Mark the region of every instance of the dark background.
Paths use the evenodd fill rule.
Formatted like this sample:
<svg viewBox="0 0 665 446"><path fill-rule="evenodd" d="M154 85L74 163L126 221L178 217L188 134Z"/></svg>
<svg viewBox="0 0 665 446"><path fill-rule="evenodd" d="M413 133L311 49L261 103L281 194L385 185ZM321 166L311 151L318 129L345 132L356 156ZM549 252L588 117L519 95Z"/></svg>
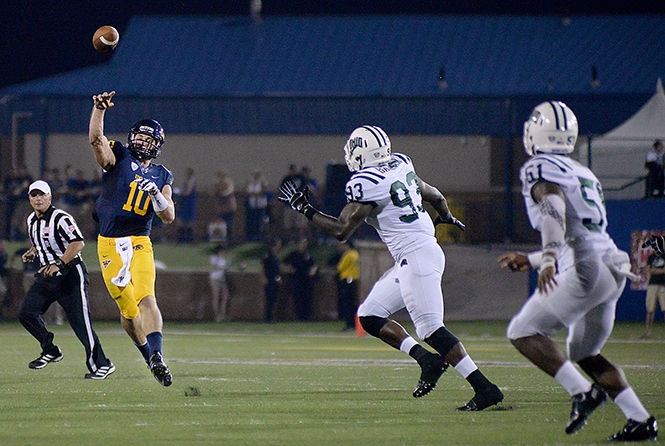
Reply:
<svg viewBox="0 0 665 446"><path fill-rule="evenodd" d="M198 0L152 2L139 0L75 1L8 1L0 3L0 87L104 62L107 58L96 53L91 46L92 35L99 26L106 25L114 26L122 34L133 15L248 15L249 0L222 1ZM436 1L432 0L320 0L308 2L293 0L263 0L263 16L280 15L396 14L480 14L548 15L607 14L642 14L665 13L665 1L614 2L605 0L521 1L471 0ZM146 54L159 48L146 48Z"/></svg>

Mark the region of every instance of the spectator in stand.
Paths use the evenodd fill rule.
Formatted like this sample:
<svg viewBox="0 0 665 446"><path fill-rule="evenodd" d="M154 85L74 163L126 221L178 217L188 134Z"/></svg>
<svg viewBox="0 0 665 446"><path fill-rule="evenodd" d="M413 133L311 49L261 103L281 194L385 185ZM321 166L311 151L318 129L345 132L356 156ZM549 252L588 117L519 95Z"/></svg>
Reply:
<svg viewBox="0 0 665 446"><path fill-rule="evenodd" d="M58 198L57 191L61 189L64 185L64 184L60 175L60 171L56 167L51 169L45 169L43 177L46 182L51 186L52 194L52 203L57 207L61 207L56 204Z"/></svg>
<svg viewBox="0 0 665 446"><path fill-rule="evenodd" d="M267 182L260 170L254 170L251 175L247 183L246 190L247 195L246 218L246 222L247 240L252 241L262 240L265 235L265 229L268 217L268 209Z"/></svg>
<svg viewBox="0 0 665 446"><path fill-rule="evenodd" d="M649 281L647 287L645 305L646 309L645 332L642 338L650 338L654 321L657 304L660 304L661 311L665 311L665 259L664 254L660 254L654 252L649 255L645 271L649 273Z"/></svg>
<svg viewBox="0 0 665 446"><path fill-rule="evenodd" d="M292 284L293 290L294 307L296 318L300 321L307 321L311 320L311 311L313 280L318 271L318 267L314 264L314 260L307 249L308 245L307 239L303 238L297 242L297 249L288 255L284 261L285 264L289 266L289 272L293 274Z"/></svg>
<svg viewBox="0 0 665 446"><path fill-rule="evenodd" d="M208 237L208 241L218 243L227 241L227 226L225 221L220 216L216 216L213 221L210 222L207 227Z"/></svg>
<svg viewBox="0 0 665 446"><path fill-rule="evenodd" d="M88 193L87 200L94 204L99 196L101 195L102 189L102 170L95 169L93 173L92 179L88 183Z"/></svg>
<svg viewBox="0 0 665 446"><path fill-rule="evenodd" d="M73 215L77 220L82 210L81 208L87 199L88 191L88 182L85 178L83 171L79 169L77 169L74 176L69 177L66 182L66 191L63 198L64 200L64 209L69 213Z"/></svg>
<svg viewBox="0 0 665 446"><path fill-rule="evenodd" d="M268 251L264 256L262 262L263 266L266 303L266 322L270 323L274 322L274 310L278 295L281 279L279 256L281 245L281 240L272 240L268 246Z"/></svg>
<svg viewBox="0 0 665 446"><path fill-rule="evenodd" d="M7 240L0 239L0 322L3 318L4 309L8 306L9 301L8 296L8 272L7 268L8 258L8 254L6 250L7 246Z"/></svg>
<svg viewBox="0 0 665 446"><path fill-rule="evenodd" d="M310 202L315 203L318 201L320 192L319 186L317 180L311 176L311 169L307 166L303 166L301 170L301 175L303 179L303 183L308 187L310 194Z"/></svg>
<svg viewBox="0 0 665 446"><path fill-rule="evenodd" d="M665 169L664 165L665 161L665 152L662 140L656 140L653 144L652 149L647 153L646 157L645 168L649 170L646 179L646 191L645 198L664 197L665 181Z"/></svg>
<svg viewBox="0 0 665 446"><path fill-rule="evenodd" d="M210 264L211 268L209 276L212 298L212 309L215 322L219 322L228 320L228 304L230 300L230 294L226 274L232 263L226 259L224 245L220 243L213 248L213 252L210 258Z"/></svg>
<svg viewBox="0 0 665 446"><path fill-rule="evenodd" d="M178 228L178 241L183 242L194 241L194 226L197 216L196 212L197 196L197 189L196 180L193 168L187 168L183 185L180 189L177 194L179 209L177 218Z"/></svg>
<svg viewBox="0 0 665 446"><path fill-rule="evenodd" d="M340 242L337 246L340 257L336 267L338 274L338 315L339 319L345 322L344 330L354 330L355 326L355 317L357 306L357 298L359 274L359 254L350 240L345 243Z"/></svg>
<svg viewBox="0 0 665 446"><path fill-rule="evenodd" d="M235 213L237 209L237 204L235 194L234 181L223 171L219 171L217 174L217 180L213 186L213 193L218 201L218 214L226 224L226 230L227 234L226 239L230 241L232 240L232 224Z"/></svg>
<svg viewBox="0 0 665 446"><path fill-rule="evenodd" d="M20 226L12 224L12 219L18 203L23 200L27 194L28 188L32 180L25 167L20 168L10 171L7 176L4 183L5 198L7 199L5 210L5 222L4 239L16 239L20 238L18 228ZM20 225L21 229L24 226Z"/></svg>

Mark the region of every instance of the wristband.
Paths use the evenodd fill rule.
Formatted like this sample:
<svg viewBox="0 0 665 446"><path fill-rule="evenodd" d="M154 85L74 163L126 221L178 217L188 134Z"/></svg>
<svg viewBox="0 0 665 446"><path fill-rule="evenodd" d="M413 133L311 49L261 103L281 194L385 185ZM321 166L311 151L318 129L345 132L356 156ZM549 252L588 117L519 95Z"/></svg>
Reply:
<svg viewBox="0 0 665 446"><path fill-rule="evenodd" d="M168 207L168 203L166 199L162 193L158 191L157 193L153 195L153 194L150 195L152 204L155 211L156 212L160 212L166 210Z"/></svg>
<svg viewBox="0 0 665 446"><path fill-rule="evenodd" d="M302 213L311 221L312 220L314 215L319 212L319 211L309 204L307 204L304 208Z"/></svg>
<svg viewBox="0 0 665 446"><path fill-rule="evenodd" d="M543 252L541 251L536 251L527 255L528 260L532 269L537 269L542 265L543 261Z"/></svg>
<svg viewBox="0 0 665 446"><path fill-rule="evenodd" d="M545 270L546 268L553 267L556 269L556 259L553 257L549 255L542 257L542 262L540 266L538 267L538 271L539 275L543 270Z"/></svg>
<svg viewBox="0 0 665 446"><path fill-rule="evenodd" d="M61 258L56 258L54 262L54 263L60 270L64 270L66 268L67 264L64 263Z"/></svg>

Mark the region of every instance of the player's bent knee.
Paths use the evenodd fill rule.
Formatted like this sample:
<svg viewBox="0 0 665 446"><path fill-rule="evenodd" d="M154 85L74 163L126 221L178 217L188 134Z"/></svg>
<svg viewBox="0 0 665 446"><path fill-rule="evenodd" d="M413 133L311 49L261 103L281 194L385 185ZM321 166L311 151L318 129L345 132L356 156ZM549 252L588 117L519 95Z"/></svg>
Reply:
<svg viewBox="0 0 665 446"><path fill-rule="evenodd" d="M375 337L379 337L379 333L381 329L388 321L389 319L375 316L359 316L359 320L364 330L371 335Z"/></svg>
<svg viewBox="0 0 665 446"><path fill-rule="evenodd" d="M428 338L439 329L444 327L439 318L439 320L432 321L420 323L416 323L415 326L416 333L419 338L424 340Z"/></svg>
<svg viewBox="0 0 665 446"><path fill-rule="evenodd" d="M126 319L129 320L135 319L140 313L139 307L136 303L130 304L118 301L116 302L120 311L121 316Z"/></svg>
<svg viewBox="0 0 665 446"><path fill-rule="evenodd" d="M357 312L358 317L364 317L373 316L387 318L390 314L383 308L375 302L367 299L358 307Z"/></svg>
<svg viewBox="0 0 665 446"><path fill-rule="evenodd" d="M454 347L460 342L459 339L444 327L441 327L438 329L428 337L424 338L425 342L432 346L440 355L445 357L448 353Z"/></svg>
<svg viewBox="0 0 665 446"><path fill-rule="evenodd" d="M513 318L508 325L506 335L508 339L512 341L518 339L531 336L537 334L537 330L533 327L523 323L518 316Z"/></svg>

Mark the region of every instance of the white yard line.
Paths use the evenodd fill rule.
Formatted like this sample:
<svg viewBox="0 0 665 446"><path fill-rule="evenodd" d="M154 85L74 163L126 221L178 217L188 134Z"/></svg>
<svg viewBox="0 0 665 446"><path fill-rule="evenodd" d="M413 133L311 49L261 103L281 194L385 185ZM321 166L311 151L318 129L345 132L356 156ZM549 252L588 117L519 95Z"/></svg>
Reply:
<svg viewBox="0 0 665 446"><path fill-rule="evenodd" d="M243 360L232 358L223 358L207 360L188 359L180 358L169 358L168 361L173 363L194 364L240 365L265 366L325 366L348 367L366 367L370 366L391 367L416 366L415 362L411 359L323 359L303 360L281 359L263 359ZM485 361L475 361L479 366L490 367L519 368L534 367L531 363L523 362ZM622 364L621 367L625 369L636 369L665 370L665 365Z"/></svg>

